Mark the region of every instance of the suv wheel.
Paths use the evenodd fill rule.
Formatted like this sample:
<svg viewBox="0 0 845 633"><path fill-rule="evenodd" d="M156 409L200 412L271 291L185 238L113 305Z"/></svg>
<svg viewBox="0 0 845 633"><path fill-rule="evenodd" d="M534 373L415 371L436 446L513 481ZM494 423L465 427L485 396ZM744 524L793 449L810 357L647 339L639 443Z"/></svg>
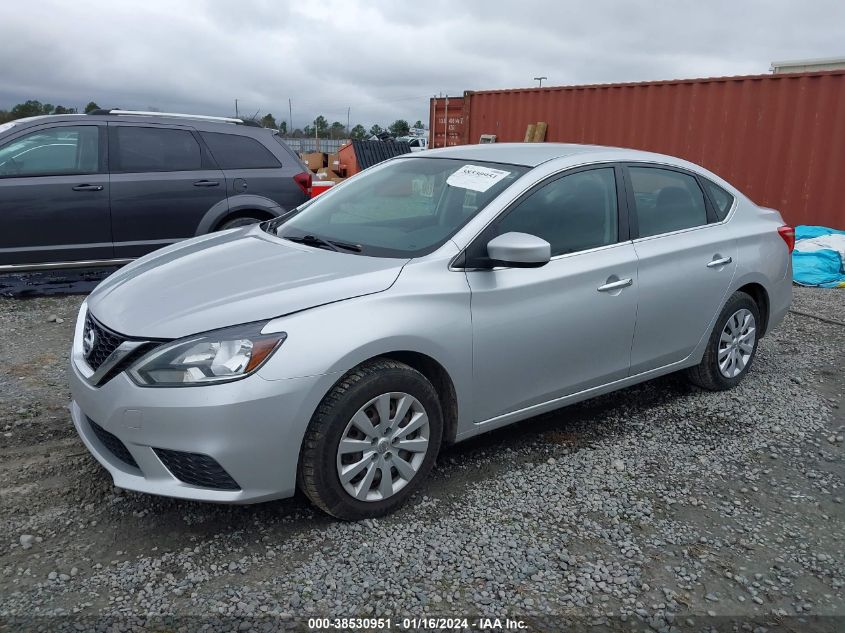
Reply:
<svg viewBox="0 0 845 633"><path fill-rule="evenodd" d="M749 295L743 292L738 292L731 296L719 316L709 340L701 363L688 371L688 376L693 383L705 389L716 391L729 389L735 386L742 380L749 370L756 354L759 332L760 316L758 306Z"/></svg>
<svg viewBox="0 0 845 633"><path fill-rule="evenodd" d="M224 222L215 230L221 231L240 227L255 224L263 221L262 219L254 216L241 216Z"/></svg>
<svg viewBox="0 0 845 633"><path fill-rule="evenodd" d="M440 447L442 432L442 415L436 391L423 375L405 364L387 359L376 359L353 369L340 380L320 404L307 429L300 455L299 474L300 486L313 503L326 512L340 519L355 520L385 515L400 506L420 485L432 468Z"/></svg>

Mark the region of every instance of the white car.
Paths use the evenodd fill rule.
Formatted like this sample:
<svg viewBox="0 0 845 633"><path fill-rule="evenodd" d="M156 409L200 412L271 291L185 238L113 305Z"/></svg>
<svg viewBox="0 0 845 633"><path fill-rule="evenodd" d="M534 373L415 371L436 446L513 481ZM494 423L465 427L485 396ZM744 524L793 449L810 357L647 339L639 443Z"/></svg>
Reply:
<svg viewBox="0 0 845 633"><path fill-rule="evenodd" d="M428 149L428 137L423 137L408 136L404 137L400 137L395 140L400 141L405 141L409 143L412 152L416 152L423 151Z"/></svg>
<svg viewBox="0 0 845 633"><path fill-rule="evenodd" d="M292 496L297 486L325 512L345 520L385 515L411 496L431 470L441 446L681 369L706 390L734 388L751 369L759 340L781 322L791 303L793 231L775 210L760 208L720 177L681 159L639 151L578 145L506 143L453 147L393 158L370 168L287 214L264 223L201 236L160 249L126 266L99 285L81 307L71 357L72 418L84 442L121 488L195 500L246 503Z"/></svg>

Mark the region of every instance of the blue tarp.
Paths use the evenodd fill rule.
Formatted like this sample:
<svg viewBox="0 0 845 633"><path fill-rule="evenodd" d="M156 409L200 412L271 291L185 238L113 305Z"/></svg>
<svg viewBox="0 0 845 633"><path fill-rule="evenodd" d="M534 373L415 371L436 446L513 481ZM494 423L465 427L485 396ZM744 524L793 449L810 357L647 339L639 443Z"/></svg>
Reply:
<svg viewBox="0 0 845 633"><path fill-rule="evenodd" d="M824 287L845 287L845 264L843 256L839 250L825 248L809 251L801 250L800 240L836 235L845 236L845 231L818 226L799 225L795 229L796 247L792 255L793 271L793 280L800 285Z"/></svg>

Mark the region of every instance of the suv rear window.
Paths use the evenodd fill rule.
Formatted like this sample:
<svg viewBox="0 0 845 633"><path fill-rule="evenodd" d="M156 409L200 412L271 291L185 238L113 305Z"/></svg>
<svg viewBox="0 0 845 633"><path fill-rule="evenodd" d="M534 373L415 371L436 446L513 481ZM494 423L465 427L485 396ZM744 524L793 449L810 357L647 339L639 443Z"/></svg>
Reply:
<svg viewBox="0 0 845 633"><path fill-rule="evenodd" d="M208 146L219 167L224 170L239 169L278 168L282 165L273 154L258 141L250 137L238 135L222 133L200 132L202 137Z"/></svg>
<svg viewBox="0 0 845 633"><path fill-rule="evenodd" d="M117 145L116 166L118 171L127 172L188 171L202 169L202 158L199 144L190 131L179 129L130 126L117 126Z"/></svg>

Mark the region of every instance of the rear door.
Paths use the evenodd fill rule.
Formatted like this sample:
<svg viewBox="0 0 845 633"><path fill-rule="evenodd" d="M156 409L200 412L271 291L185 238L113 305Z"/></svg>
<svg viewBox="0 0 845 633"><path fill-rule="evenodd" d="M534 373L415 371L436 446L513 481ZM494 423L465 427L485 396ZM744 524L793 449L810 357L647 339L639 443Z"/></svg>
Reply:
<svg viewBox="0 0 845 633"><path fill-rule="evenodd" d="M709 325L721 308L736 269L736 243L703 192L698 178L692 173L669 167L644 164L631 164L626 169L635 248L639 261L639 304L631 360L631 373L636 374L683 360L692 352L703 336L709 334Z"/></svg>
<svg viewBox="0 0 845 633"><path fill-rule="evenodd" d="M225 172L229 188L229 195L232 209L237 210L239 203L235 196L255 195L268 198L285 210L292 209L303 202L303 192L293 179L293 175L301 171L301 166L292 160L282 162L289 157L280 146L277 155L272 152L259 140L248 135L202 131L200 135L208 147L216 163ZM272 139L271 134L266 133L267 141ZM243 200L248 205L250 201Z"/></svg>
<svg viewBox="0 0 845 633"><path fill-rule="evenodd" d="M138 257L163 246L195 235L200 221L213 206L226 203L226 179L199 141L196 132L186 126L157 125L144 123L109 122L112 223L116 257Z"/></svg>
<svg viewBox="0 0 845 633"><path fill-rule="evenodd" d="M109 179L106 170L105 124L87 120L83 123L62 122L26 129L0 145L0 265L54 263L109 259L113 257L109 211Z"/></svg>

